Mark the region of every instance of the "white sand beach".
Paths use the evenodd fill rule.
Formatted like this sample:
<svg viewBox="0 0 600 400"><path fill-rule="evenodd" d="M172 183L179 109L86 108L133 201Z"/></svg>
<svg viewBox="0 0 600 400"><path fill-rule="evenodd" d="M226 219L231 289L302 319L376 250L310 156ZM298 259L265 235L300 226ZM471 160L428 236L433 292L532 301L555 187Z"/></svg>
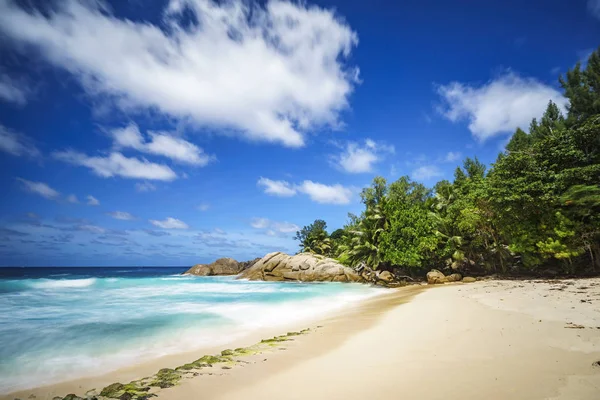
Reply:
<svg viewBox="0 0 600 400"><path fill-rule="evenodd" d="M480 399L600 399L600 369L592 364L600 359L600 279L557 282L515 281L486 281L468 285L458 284L432 288L416 295L411 301L385 309L375 322L372 308L345 320L331 321L313 335L303 337L287 350L267 359L223 375L188 380L178 387L160 392L159 399L182 399L205 398L224 400L251 399ZM364 330L352 328L371 324Z"/></svg>

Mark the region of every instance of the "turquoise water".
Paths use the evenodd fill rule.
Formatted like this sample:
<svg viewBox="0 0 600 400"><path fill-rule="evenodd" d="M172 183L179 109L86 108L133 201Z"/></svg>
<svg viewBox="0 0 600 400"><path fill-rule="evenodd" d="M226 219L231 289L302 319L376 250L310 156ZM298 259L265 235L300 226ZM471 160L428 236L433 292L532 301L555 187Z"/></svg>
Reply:
<svg viewBox="0 0 600 400"><path fill-rule="evenodd" d="M363 285L333 283L311 284L237 281L230 277L196 277L179 275L180 270L169 268L67 268L45 269L0 269L0 394L8 392L107 372L142 361L204 347L228 343L262 327L282 325L314 317L382 292Z"/></svg>

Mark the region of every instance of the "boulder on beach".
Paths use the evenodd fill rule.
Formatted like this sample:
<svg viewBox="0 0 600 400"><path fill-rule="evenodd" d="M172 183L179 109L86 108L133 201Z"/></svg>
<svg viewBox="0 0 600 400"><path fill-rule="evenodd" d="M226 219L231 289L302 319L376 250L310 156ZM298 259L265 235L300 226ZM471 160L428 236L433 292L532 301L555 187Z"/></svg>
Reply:
<svg viewBox="0 0 600 400"><path fill-rule="evenodd" d="M237 279L275 281L330 282L362 282L363 280L354 270L341 264L335 260L319 255L308 253L303 253L291 256L281 252L275 252L266 255L240 274Z"/></svg>
<svg viewBox="0 0 600 400"><path fill-rule="evenodd" d="M427 273L427 280L428 284L442 284L448 282L447 278L446 277L443 273L438 270L434 269Z"/></svg>
<svg viewBox="0 0 600 400"><path fill-rule="evenodd" d="M381 272L377 274L377 278L385 283L391 283L394 279L394 278L391 272L387 271L381 271Z"/></svg>
<svg viewBox="0 0 600 400"><path fill-rule="evenodd" d="M446 277L446 281L449 282L456 282L461 281L462 277L462 275L458 273L454 273L447 276Z"/></svg>
<svg viewBox="0 0 600 400"><path fill-rule="evenodd" d="M229 275L237 275L245 269L252 265L259 259L243 262L239 262L231 258L221 258L210 264L196 264L183 274L188 274L200 276Z"/></svg>
<svg viewBox="0 0 600 400"><path fill-rule="evenodd" d="M462 282L466 283L470 283L478 281L477 280L477 279L473 277L464 277L462 280Z"/></svg>

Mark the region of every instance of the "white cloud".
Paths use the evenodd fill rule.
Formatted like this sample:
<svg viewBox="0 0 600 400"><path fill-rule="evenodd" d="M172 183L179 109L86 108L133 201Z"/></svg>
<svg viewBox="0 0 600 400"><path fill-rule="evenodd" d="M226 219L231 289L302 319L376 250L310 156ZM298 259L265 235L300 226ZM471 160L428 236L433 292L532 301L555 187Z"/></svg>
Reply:
<svg viewBox="0 0 600 400"><path fill-rule="evenodd" d="M257 182L258 186L261 186L265 188L264 191L265 193L281 197L290 197L296 195L296 190L289 182L281 180L273 180L266 178L262 177Z"/></svg>
<svg viewBox="0 0 600 400"><path fill-rule="evenodd" d="M285 222L279 222L273 221L271 225L273 229L274 229L279 232L284 233L290 233L298 231L300 228L298 225L284 221Z"/></svg>
<svg viewBox="0 0 600 400"><path fill-rule="evenodd" d="M210 208L210 204L208 203L202 203L198 205L197 208L200 211L206 211Z"/></svg>
<svg viewBox="0 0 600 400"><path fill-rule="evenodd" d="M77 225L76 228L77 230L84 231L92 233L101 234L106 232L106 229L105 229L101 227L89 224L80 224L82 225Z"/></svg>
<svg viewBox="0 0 600 400"><path fill-rule="evenodd" d="M386 153L394 153L394 147L377 143L371 139L366 139L363 147L357 142L349 142L343 147L343 151L338 155L330 156L335 166L348 173L361 173L372 172L375 164L383 159Z"/></svg>
<svg viewBox="0 0 600 400"><path fill-rule="evenodd" d="M435 178L440 177L443 175L442 171L438 167L431 165L427 166L422 166L415 169L411 174L411 178L418 181L424 180L425 181Z"/></svg>
<svg viewBox="0 0 600 400"><path fill-rule="evenodd" d="M164 220L149 220L150 223L158 227L165 229L188 229L189 227L186 223L180 220L170 217L169 217Z"/></svg>
<svg viewBox="0 0 600 400"><path fill-rule="evenodd" d="M100 203L98 199L91 195L89 195L85 198L87 199L87 204L91 206L96 206L100 205Z"/></svg>
<svg viewBox="0 0 600 400"><path fill-rule="evenodd" d="M339 184L331 185L327 185L315 182L306 179L298 188L298 190L308 195L315 202L326 204L346 204L350 203L353 194L352 190Z"/></svg>
<svg viewBox="0 0 600 400"><path fill-rule="evenodd" d="M587 5L588 5L588 9L592 15L599 19L600 19L600 0L588 0Z"/></svg>
<svg viewBox="0 0 600 400"><path fill-rule="evenodd" d="M145 192L154 191L157 189L156 186L151 183L147 182L143 182L141 183L136 183L135 186L136 191L141 192Z"/></svg>
<svg viewBox="0 0 600 400"><path fill-rule="evenodd" d="M253 218L253 220L251 222L251 226L256 229L263 229L268 227L270 223L270 222L268 219L264 218Z"/></svg>
<svg viewBox="0 0 600 400"><path fill-rule="evenodd" d="M117 152L113 152L106 156L89 156L83 153L71 150L55 152L52 154L56 159L76 165L84 166L89 168L96 174L101 177L106 177L120 176L126 178L170 181L177 177L176 173L169 167L165 165L153 163L144 159L128 158Z"/></svg>
<svg viewBox="0 0 600 400"><path fill-rule="evenodd" d="M27 97L30 93L30 89L22 82L15 80L4 73L0 72L0 100L3 100L7 102L16 104L21 106L27 104Z"/></svg>
<svg viewBox="0 0 600 400"><path fill-rule="evenodd" d="M40 152L35 146L30 138L22 134L13 131L0 124L0 150L15 156L25 156L36 157L40 156Z"/></svg>
<svg viewBox="0 0 600 400"><path fill-rule="evenodd" d="M22 178L15 178L23 184L23 188L28 191L39 195L48 199L55 200L60 197L60 193L45 183L41 182L30 181Z"/></svg>
<svg viewBox="0 0 600 400"><path fill-rule="evenodd" d="M357 36L344 21L329 10L285 1L271 1L264 5L238 0L215 2L208 0L169 0L160 25L117 18L101 0L87 1L65 0L52 12L35 12L21 7L15 2L0 1L0 29L13 43L34 45L49 62L74 74L91 95L104 95L115 100L116 105L129 111L135 108L153 109L173 117L191 120L202 126L216 126L250 139L274 142L295 147L304 145L304 132L317 126L339 126L339 112L348 107L348 98L358 80L358 69L349 66L346 61L352 49L358 42Z"/></svg>
<svg viewBox="0 0 600 400"><path fill-rule="evenodd" d="M513 133L518 127L527 128L533 118L540 118L551 99L564 110L567 101L558 90L535 79L521 77L511 71L481 86L470 85L458 82L453 82L438 88L438 94L443 98L444 104L440 109L441 113L452 122L463 120L468 120L468 126L473 136L482 141L501 134Z"/></svg>
<svg viewBox="0 0 600 400"><path fill-rule="evenodd" d="M275 221L265 218L253 218L251 222L251 226L256 229L265 230L265 233L270 236L284 236L290 233L296 232L300 229L298 225L286 221L282 222Z"/></svg>
<svg viewBox="0 0 600 400"><path fill-rule="evenodd" d="M299 192L308 195L313 201L326 204L348 204L351 200L353 194L352 190L339 184L328 185L308 180L303 181L301 184L292 184L286 181L276 181L266 178L261 177L257 184L260 186L265 186L264 192L271 195L282 197L289 197L294 196Z"/></svg>
<svg viewBox="0 0 600 400"><path fill-rule="evenodd" d="M453 152L451 151L447 153L445 158L444 159L445 162L454 162L460 160L460 159L462 156L463 155L459 152Z"/></svg>
<svg viewBox="0 0 600 400"><path fill-rule="evenodd" d="M115 219L120 220L132 220L136 218L131 214L127 212L117 211L113 211L115 212L108 212L107 215L108 215Z"/></svg>
<svg viewBox="0 0 600 400"><path fill-rule="evenodd" d="M73 193L66 198L67 202L75 204L78 204L79 202L78 198Z"/></svg>
<svg viewBox="0 0 600 400"><path fill-rule="evenodd" d="M365 140L365 144L368 148L375 149L377 148L377 143L371 139L369 139L369 138Z"/></svg>
<svg viewBox="0 0 600 400"><path fill-rule="evenodd" d="M150 137L150 141L146 141L136 124L131 124L124 128L115 129L111 132L117 148L132 148L141 152L167 157L178 162L199 166L204 166L215 159L215 157L207 154L200 148L192 143L164 132L147 132Z"/></svg>

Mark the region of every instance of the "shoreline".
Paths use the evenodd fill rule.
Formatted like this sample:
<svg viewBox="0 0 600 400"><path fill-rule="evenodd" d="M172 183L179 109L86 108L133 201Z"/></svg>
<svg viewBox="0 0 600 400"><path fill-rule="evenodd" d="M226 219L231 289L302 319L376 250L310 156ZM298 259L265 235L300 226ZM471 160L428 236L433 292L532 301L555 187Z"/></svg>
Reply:
<svg viewBox="0 0 600 400"><path fill-rule="evenodd" d="M458 283L430 286L412 285L351 305L326 317L299 324L292 330L311 328L310 334L298 336L269 350L245 357L230 365L214 365L182 380L174 387L149 391L160 400L175 400L201 397L219 400L242 400L250 398L315 399L345 398L358 400L367 397L381 399L423 399L456 398L478 400L482 398L570 400L596 400L600 387L600 339L600 278L547 281L539 280L491 280L468 284ZM92 387L98 391L114 382L126 383L143 375L141 366L137 366L128 371L117 371L100 385L90 385L94 379L99 384L105 377L96 377L5 395L2 399L27 398L32 394L41 400L73 393L81 396ZM197 358L201 353L195 352L153 362L151 374L164 367L173 367ZM280 327L262 331L228 346L248 346L274 334L286 334ZM209 354L219 354L223 345L213 351L201 350ZM63 390L49 393L50 388Z"/></svg>
<svg viewBox="0 0 600 400"><path fill-rule="evenodd" d="M94 389L99 393L101 389L115 382L127 383L154 374L162 368L175 368L193 361L205 355L215 355L220 354L222 350L229 348L248 347L266 339L292 331L298 331L308 328L314 328L323 323L329 323L341 318L347 318L360 313L364 310L374 306L392 307L398 300L396 290L401 290L411 297L419 291L423 290L424 285L413 285L398 289L387 289L389 293L383 292L361 301L353 301L339 308L331 310L316 317L278 326L261 328L242 337L216 346L205 346L189 351L164 356L137 364L128 366L103 374L79 378L42 386L0 394L0 400L12 400L16 398L28 398L32 395L39 400L52 399L57 396L63 397L72 393L85 398L84 394L88 391ZM398 296L404 300L405 295Z"/></svg>
<svg viewBox="0 0 600 400"><path fill-rule="evenodd" d="M363 310L351 319L343 317L326 325L314 334L303 337L286 351L275 354L265 362L257 362L230 373L192 379L158 394L159 400L175 400L193 398L208 398L218 400L242 400L250 398L281 399L398 399L506 399L597 400L600 392L600 367L594 365L600 358L600 310L592 305L600 301L600 279L549 281L487 281L470 284L439 285L422 291L404 304L397 304L383 310Z"/></svg>

